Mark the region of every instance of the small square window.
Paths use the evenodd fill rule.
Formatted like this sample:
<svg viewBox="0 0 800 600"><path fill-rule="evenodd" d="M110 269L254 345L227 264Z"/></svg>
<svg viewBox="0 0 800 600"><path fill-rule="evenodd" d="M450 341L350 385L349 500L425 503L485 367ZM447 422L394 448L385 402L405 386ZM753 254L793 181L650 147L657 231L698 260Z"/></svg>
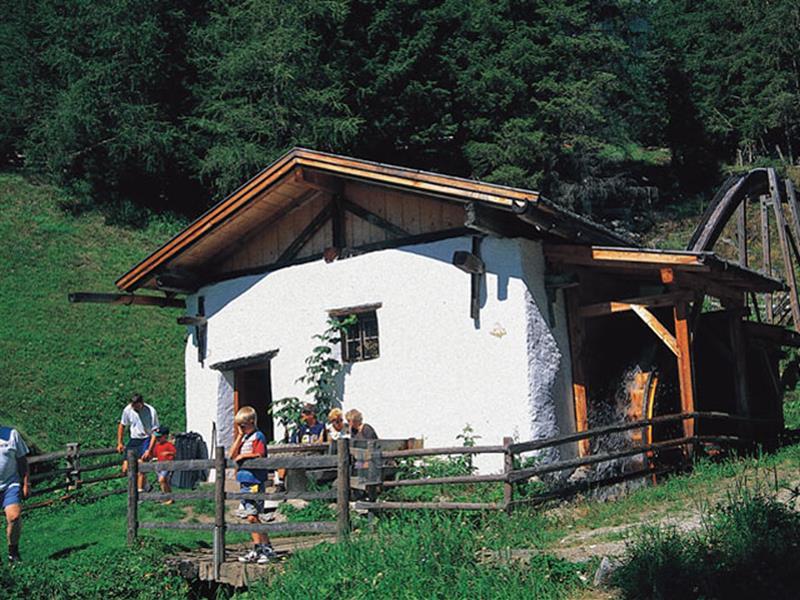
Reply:
<svg viewBox="0 0 800 600"><path fill-rule="evenodd" d="M354 309L346 315L337 311L336 317L341 320L354 316L356 320L344 330L342 337L342 357L344 362L350 363L379 358L379 340L377 314L376 310L359 311Z"/></svg>

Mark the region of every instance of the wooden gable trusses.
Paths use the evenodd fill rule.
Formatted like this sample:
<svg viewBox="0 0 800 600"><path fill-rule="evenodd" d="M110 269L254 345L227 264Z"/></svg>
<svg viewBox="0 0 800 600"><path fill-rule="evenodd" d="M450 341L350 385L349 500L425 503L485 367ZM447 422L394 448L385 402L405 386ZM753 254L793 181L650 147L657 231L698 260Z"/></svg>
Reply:
<svg viewBox="0 0 800 600"><path fill-rule="evenodd" d="M386 232L392 239L409 238L422 234L385 215L378 214L342 193L349 182L372 186L377 190L403 194L408 198L424 198L450 205L479 205L508 213L512 218L491 219L486 212L472 223L476 226L499 226L514 235L537 236L544 239L572 240L589 243L631 244L630 240L545 200L536 192L301 149L294 149L258 174L118 279L117 286L124 291L131 292L141 287L164 290L169 283L171 289L188 292L208 278L208 273L241 250L264 228L284 219L305 204L318 201L320 197L340 198L332 207L334 221L340 225L343 221L334 215L350 214ZM297 245L284 249L283 262L304 246L303 236L297 235ZM343 247L342 228L337 227L333 247ZM179 271L195 274L195 279L173 276ZM314 229L308 222L309 229L302 232L307 239ZM261 272L271 265L261 263ZM321 216L316 226L327 221ZM463 219L457 228L464 229ZM374 249L364 244L361 249Z"/></svg>

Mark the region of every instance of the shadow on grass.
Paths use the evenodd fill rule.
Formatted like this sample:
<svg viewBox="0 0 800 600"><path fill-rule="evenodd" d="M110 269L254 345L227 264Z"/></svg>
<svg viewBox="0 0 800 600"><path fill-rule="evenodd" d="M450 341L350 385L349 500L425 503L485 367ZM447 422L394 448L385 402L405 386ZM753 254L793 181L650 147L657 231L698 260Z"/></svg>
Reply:
<svg viewBox="0 0 800 600"><path fill-rule="evenodd" d="M62 559L67 557L75 552L77 552L93 546L97 545L97 542L92 542L74 546L68 547L60 550L48 556L49 559Z"/></svg>

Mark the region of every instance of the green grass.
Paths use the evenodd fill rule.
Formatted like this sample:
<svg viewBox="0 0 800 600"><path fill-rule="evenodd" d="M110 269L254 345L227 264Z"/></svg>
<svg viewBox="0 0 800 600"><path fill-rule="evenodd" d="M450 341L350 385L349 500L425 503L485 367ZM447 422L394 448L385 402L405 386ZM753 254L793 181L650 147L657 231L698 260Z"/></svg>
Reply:
<svg viewBox="0 0 800 600"><path fill-rule="evenodd" d="M67 441L79 441L89 447L109 445L115 440L115 428L121 410L133 391L140 391L160 412L161 420L177 431L185 427L183 392L183 342L186 330L174 322L180 311L169 309L67 303L67 293L73 291L114 292L114 281L178 230L180 223L157 219L143 231L105 225L102 215L87 212L76 218L59 208L69 200L57 188L30 184L17 175L0 174L0 315L0 421L18 427L29 441L44 450L60 449Z"/></svg>
<svg viewBox="0 0 800 600"><path fill-rule="evenodd" d="M800 547L800 513L769 496L753 493L747 488L741 488L706 513L703 527L695 531L684 533L672 529L648 528L641 531L628 548L626 559L614 578L624 597L630 599L659 598L795 598L800 584L800 573L795 567L795 558Z"/></svg>

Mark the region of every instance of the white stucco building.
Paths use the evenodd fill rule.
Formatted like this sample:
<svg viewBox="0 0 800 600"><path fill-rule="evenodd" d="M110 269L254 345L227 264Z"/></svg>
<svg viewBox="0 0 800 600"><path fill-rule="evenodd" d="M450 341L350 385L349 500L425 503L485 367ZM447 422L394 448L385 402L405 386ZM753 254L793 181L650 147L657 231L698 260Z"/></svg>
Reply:
<svg viewBox="0 0 800 600"><path fill-rule="evenodd" d="M506 435L524 441L587 428L586 374L575 358L593 350L583 343L581 319L616 312L598 301L653 293L654 285L669 293L664 268L713 272L720 261L681 253L643 253L620 236L549 203L533 192L297 149L264 170L116 281L124 293L146 288L186 296L187 343L185 352L187 429L200 432L208 443L230 444L234 410L248 404L259 410L261 428L275 440L283 437L267 413L273 399L303 395L305 385L297 382L315 343L311 337L324 331L329 315L359 314L359 322L344 353L343 409L358 408L382 438L422 437L428 447L453 445L467 423L484 444L499 444ZM674 292L652 302L655 307L683 301ZM486 471L498 466L489 460L479 464ZM605 253L592 243L616 246ZM675 336L683 335L676 311ZM726 282L736 270L725 265ZM610 339L599 328L594 339ZM577 447L567 446L561 455L577 452ZM630 310L625 318L642 324ZM687 351L683 363L692 373ZM616 293L607 283L615 278ZM593 275L588 266L604 271Z"/></svg>

